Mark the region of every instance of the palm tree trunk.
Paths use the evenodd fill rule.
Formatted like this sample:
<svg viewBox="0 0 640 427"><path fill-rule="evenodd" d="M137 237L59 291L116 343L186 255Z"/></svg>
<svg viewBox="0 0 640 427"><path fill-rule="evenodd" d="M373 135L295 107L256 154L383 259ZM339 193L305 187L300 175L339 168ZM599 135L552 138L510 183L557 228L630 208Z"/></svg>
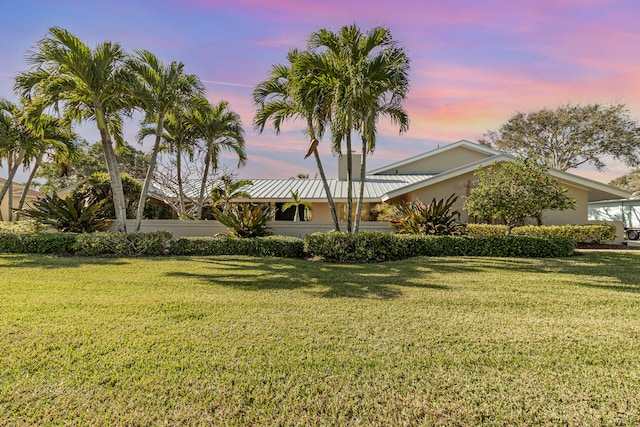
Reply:
<svg viewBox="0 0 640 427"><path fill-rule="evenodd" d="M207 153L205 157L205 168L203 174L198 201L198 206L196 215L196 219L202 219L202 214L204 198L204 194L209 171L209 168L211 156L210 152L211 148L207 148Z"/></svg>
<svg viewBox="0 0 640 427"><path fill-rule="evenodd" d="M149 164L146 176L142 187L136 216L136 220L134 230L137 233L140 229L141 223L144 212L147 197L151 181L153 180L161 139L164 123L164 115L161 114L158 121L156 132L156 137L153 149L152 150Z"/></svg>
<svg viewBox="0 0 640 427"><path fill-rule="evenodd" d="M18 168L24 159L26 153L23 149L19 154L14 163L9 163L9 171L7 179L5 183L0 191L0 207L5 196L12 186L13 177L14 178ZM11 201L9 198L9 202L8 221L11 217ZM0 221L3 221L2 213L0 209Z"/></svg>
<svg viewBox="0 0 640 427"><path fill-rule="evenodd" d="M352 123L352 116L350 111L349 113L347 130L346 139L347 161L347 186L348 184L347 193L347 233L353 233L353 221L352 217L353 205L352 207L353 192L352 155L351 131Z"/></svg>
<svg viewBox="0 0 640 427"><path fill-rule="evenodd" d="M178 185L179 207L180 211L179 212L180 216L184 216L186 214L183 185L181 169L182 165L182 151L177 149L176 166L177 179Z"/></svg>
<svg viewBox="0 0 640 427"><path fill-rule="evenodd" d="M366 163L367 145L366 138L362 137L362 150L360 171L359 193L356 211L355 225L354 230L357 233L359 230L361 219L361 214L363 202L363 198L365 182L366 170Z"/></svg>
<svg viewBox="0 0 640 427"><path fill-rule="evenodd" d="M29 190L34 177L38 170L41 164L43 159L44 153L41 153L36 159L28 178L24 186L20 200L18 205L17 210L21 210L23 207Z"/></svg>
<svg viewBox="0 0 640 427"><path fill-rule="evenodd" d="M119 167L112 143L110 139L102 111L100 108L96 108L96 120L101 137L101 141L103 149L108 172L110 177L110 182L114 204L114 209L116 218L117 230L120 232L126 232L126 206L123 187Z"/></svg>
<svg viewBox="0 0 640 427"><path fill-rule="evenodd" d="M316 161L317 167L320 175L327 198L329 205L332 217L334 223L334 227L336 231L340 231L339 222L334 202L324 171L319 154L316 147L314 151L314 157Z"/></svg>

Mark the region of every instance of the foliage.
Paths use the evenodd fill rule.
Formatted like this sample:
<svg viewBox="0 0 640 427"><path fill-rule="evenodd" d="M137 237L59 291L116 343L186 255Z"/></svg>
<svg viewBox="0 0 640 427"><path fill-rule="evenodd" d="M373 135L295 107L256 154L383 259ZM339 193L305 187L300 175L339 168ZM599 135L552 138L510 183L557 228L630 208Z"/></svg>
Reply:
<svg viewBox="0 0 640 427"><path fill-rule="evenodd" d="M400 219L390 218L389 222L402 234L437 235L461 235L463 227L458 221L459 214L458 210L452 211L453 206L458 197L453 194L446 199L441 199L438 201L434 198L428 206L418 199L411 202L403 204L398 207Z"/></svg>
<svg viewBox="0 0 640 427"><path fill-rule="evenodd" d="M225 173L218 178L218 182L211 192L212 205L226 214L231 206L231 200L235 198L249 198L251 197L249 193L243 190L244 187L253 185L253 181L244 179L238 180L230 173Z"/></svg>
<svg viewBox="0 0 640 427"><path fill-rule="evenodd" d="M148 233L136 232L131 232L127 233L119 232L114 233L108 232L85 234L78 235L75 246L76 254L86 256L103 256L105 255L123 257L152 256L157 256L166 254L172 237L171 233L163 231L157 231Z"/></svg>
<svg viewBox="0 0 640 427"><path fill-rule="evenodd" d="M537 219L540 226L542 222L542 213L546 210L556 210L573 209L576 201L566 194L568 190L560 185L559 181L548 174L548 168L532 160L524 159L515 160L501 163L494 163L490 166L478 169L475 174L478 178L464 203L464 207L471 215L494 219L500 219L507 225L508 233L513 226L522 225L527 217L533 217Z"/></svg>
<svg viewBox="0 0 640 427"><path fill-rule="evenodd" d="M112 188L109 175L103 172L97 172L90 176L76 191L87 200L90 205L105 200L103 209L104 215L110 218L114 218L115 214L112 193ZM135 218L137 208L138 198L141 189L141 185L137 180L126 174L121 174L122 187L124 192L125 202L125 206L127 218Z"/></svg>
<svg viewBox="0 0 640 427"><path fill-rule="evenodd" d="M293 219L293 221L298 221L300 218L299 213L299 209L302 205L304 216L303 221L307 221L310 220L311 216L312 203L308 201L303 201L300 197L298 191L291 191L292 201L285 203L282 207L283 212L289 209L293 208L295 209Z"/></svg>
<svg viewBox="0 0 640 427"><path fill-rule="evenodd" d="M45 227L41 222L34 220L28 219L30 220L12 221L0 221L0 232L17 233L32 233L44 231Z"/></svg>
<svg viewBox="0 0 640 427"><path fill-rule="evenodd" d="M47 194L85 181L92 175L98 172L106 173L107 171L102 144L98 142L90 145L85 142L80 145L73 156L60 163L54 159L43 163L36 177L42 178L46 181L38 187L41 191ZM125 141L116 147L117 159L121 173L141 180L145 175L149 162L149 154L134 148Z"/></svg>
<svg viewBox="0 0 640 427"><path fill-rule="evenodd" d="M227 255L244 255L258 257L276 257L299 258L305 256L303 239L285 236L272 236L258 237L251 239L246 239L224 236L218 236L216 237L187 237L177 238L172 241L169 250L169 255L195 255L204 256Z"/></svg>
<svg viewBox="0 0 640 427"><path fill-rule="evenodd" d="M2 231L0 234L0 253L33 254L58 254L65 255L75 253L76 238L80 235L76 233L48 233L44 232L28 233L19 233Z"/></svg>
<svg viewBox="0 0 640 427"><path fill-rule="evenodd" d="M34 208L25 209L20 212L25 216L51 226L62 232L87 233L89 232L107 230L110 222L104 215L103 208L106 200L89 202L83 194L74 192L65 199L61 198L55 194L49 195L39 199L33 203Z"/></svg>
<svg viewBox="0 0 640 427"><path fill-rule="evenodd" d="M306 249L310 256L318 256L330 261L346 263L358 263L379 262L402 259L418 256L482 256L505 257L564 257L574 254L575 243L572 239L564 237L537 238L525 236L488 236L484 237L407 235L387 233L365 232L354 234L335 232L314 233L304 237Z"/></svg>
<svg viewBox="0 0 640 427"><path fill-rule="evenodd" d="M589 224L585 225L541 226L527 226L517 227L512 230L512 234L517 235L524 235L532 237L567 237L572 239L578 243L601 243L614 241L616 238L616 229L615 225L607 224Z"/></svg>
<svg viewBox="0 0 640 427"><path fill-rule="evenodd" d="M609 242L615 240L616 236L616 228L614 225L600 224L587 224L585 225L540 226L525 226L515 227L511 230L511 234L516 235L524 235L532 237L567 237L572 239L578 243L594 243ZM475 224L467 224L465 228L465 235L474 237L485 236L494 236L505 235L507 232L507 225Z"/></svg>
<svg viewBox="0 0 640 427"><path fill-rule="evenodd" d="M342 153L343 143L347 158L347 232L358 231L363 198L367 154L373 152L375 148L378 121L382 117L388 117L393 124L397 124L401 133L408 129L408 116L403 107L408 88L409 59L405 49L394 40L388 28L377 26L364 33L355 24L344 26L336 33L324 28L311 34L308 43L311 53L305 56L305 69L309 74L321 77L311 80L318 83L312 86L311 91L324 93L322 108L331 112L330 121L333 146L335 152ZM357 207L355 228L352 224L352 194L353 180L352 149L352 134L354 130L360 133L362 145L361 154L359 195Z"/></svg>
<svg viewBox="0 0 640 427"><path fill-rule="evenodd" d="M268 229L268 222L275 216L275 210L270 206L265 206L253 203L243 203L233 207L225 214L218 209L214 209L214 218L231 229L230 236L245 238L260 237L272 234Z"/></svg>
<svg viewBox="0 0 640 427"><path fill-rule="evenodd" d="M377 221L388 221L394 219L401 219L401 214L400 210L397 205L384 202L382 202L375 205L372 209L372 213Z"/></svg>
<svg viewBox="0 0 640 427"><path fill-rule="evenodd" d="M610 156L623 161L632 166L638 166L640 157L640 125L631 117L628 107L622 104L613 104L608 106L597 104L591 104L583 106L567 104L554 110L544 109L526 114L519 112L509 119L498 131L485 134L481 143L519 156L544 160L549 167L561 170L571 169L586 163L592 164L600 171L606 166L600 159L605 156Z"/></svg>
<svg viewBox="0 0 640 427"><path fill-rule="evenodd" d="M623 189L633 193L640 191L640 168L627 174L612 180L609 184Z"/></svg>
<svg viewBox="0 0 640 427"><path fill-rule="evenodd" d="M66 119L72 122L94 121L100 133L103 148L113 194L117 227L119 231L126 231L126 216L124 195L120 179L120 172L113 146L122 143L122 114L130 113L137 103L129 84L133 81L132 73L126 65L128 56L119 44L106 41L99 44L92 49L68 31L59 27L51 27L45 37L38 42L37 48L30 52L28 59L33 68L17 76L15 86L20 95L29 100L38 99L43 108L50 107L63 110Z"/></svg>

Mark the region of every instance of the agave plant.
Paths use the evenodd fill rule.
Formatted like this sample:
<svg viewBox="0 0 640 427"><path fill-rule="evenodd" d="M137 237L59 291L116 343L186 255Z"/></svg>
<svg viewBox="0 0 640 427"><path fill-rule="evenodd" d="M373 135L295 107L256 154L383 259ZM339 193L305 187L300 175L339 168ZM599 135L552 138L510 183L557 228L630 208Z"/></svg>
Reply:
<svg viewBox="0 0 640 427"><path fill-rule="evenodd" d="M34 203L34 208L21 210L21 214L47 225L53 226L59 231L81 233L99 231L105 231L108 227L111 221L104 216L104 206L106 198L91 205L82 194L75 192L64 200L55 194L49 195L39 199Z"/></svg>
<svg viewBox="0 0 640 427"><path fill-rule="evenodd" d="M418 199L411 202L399 206L399 213L400 219L389 219L389 222L397 229L399 233L408 234L437 235L461 235L463 227L457 220L459 212L456 210L452 211L453 206L457 199L454 193L446 199L441 199L437 202L435 198L427 205Z"/></svg>
<svg viewBox="0 0 640 427"><path fill-rule="evenodd" d="M215 219L231 229L230 235L237 237L246 238L266 236L272 234L268 229L267 224L275 215L275 210L270 206L265 206L252 203L244 203L230 208L225 214L219 209L214 207L213 211Z"/></svg>

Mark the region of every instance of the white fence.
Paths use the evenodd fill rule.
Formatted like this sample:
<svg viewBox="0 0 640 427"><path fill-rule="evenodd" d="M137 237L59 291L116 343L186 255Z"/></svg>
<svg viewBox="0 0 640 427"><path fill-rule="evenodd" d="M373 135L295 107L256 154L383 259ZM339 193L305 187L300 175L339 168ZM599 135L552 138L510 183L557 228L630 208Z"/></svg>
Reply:
<svg viewBox="0 0 640 427"><path fill-rule="evenodd" d="M199 220L143 220L141 224L141 232L163 231L167 231L172 233L174 237L199 236L213 236L227 233L228 229L223 225L217 221L209 220L197 221ZM277 235L300 237L318 231L323 232L333 230L334 228L333 222L304 222L282 221L273 221L269 223L270 230ZM387 222L373 221L361 222L360 231L374 231L391 232L395 230ZM127 230L132 231L135 225L135 220L127 220ZM346 223L340 223L341 230L346 230ZM115 231L116 227L112 225L110 230Z"/></svg>

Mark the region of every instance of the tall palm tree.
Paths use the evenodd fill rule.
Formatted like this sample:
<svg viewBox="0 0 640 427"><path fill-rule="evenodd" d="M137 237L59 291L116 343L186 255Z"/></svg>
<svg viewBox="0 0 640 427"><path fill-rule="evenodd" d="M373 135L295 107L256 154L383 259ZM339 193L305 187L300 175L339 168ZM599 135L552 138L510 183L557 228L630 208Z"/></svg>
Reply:
<svg viewBox="0 0 640 427"><path fill-rule="evenodd" d="M34 148L32 144L33 140L30 130L26 121L26 112L16 104L4 99L0 99L0 165L4 161L6 161L8 169L7 179L0 190L0 205L7 194L9 194L9 220L11 219L12 197L12 188L13 180L18 169L28 156L28 151ZM4 220L0 211L0 220Z"/></svg>
<svg viewBox="0 0 640 427"><path fill-rule="evenodd" d="M325 125L329 118L329 103L327 99L329 92L326 85L318 84L318 76L314 73L315 69L309 65L320 63L322 59L314 57L308 52L302 53L294 49L287 54L289 65L274 65L271 70L269 78L258 84L253 93L254 104L257 110L254 119L254 125L261 134L269 121L274 128L276 135L280 133L281 122L291 119L303 119L306 123L310 144L305 158L313 154L323 185L336 231L340 229L339 222L334 202L317 147L320 139L324 133Z"/></svg>
<svg viewBox="0 0 640 427"><path fill-rule="evenodd" d="M222 149L235 152L239 158L238 167L246 163L247 158L244 146L245 140L240 116L236 113L229 109L228 102L222 101L214 105L209 104L206 99L202 99L199 106L194 110L190 119L197 136L203 141L204 167L198 200L196 218L201 220L207 181L209 177L210 168L217 172L219 161L219 155Z"/></svg>
<svg viewBox="0 0 640 427"><path fill-rule="evenodd" d="M165 121L172 110L179 109L186 105L192 97L204 95L204 87L198 77L192 74L184 74L184 63L172 61L169 66L164 66L151 52L144 50L136 51L137 55L129 64L139 80L138 90L141 94L140 98L144 101L142 105L146 115L144 122L148 124L155 123L155 141L151 153L149 167L142 188L139 200L134 231L139 231L150 185L154 175L164 129Z"/></svg>
<svg viewBox="0 0 640 427"><path fill-rule="evenodd" d="M66 118L73 122L95 121L100 134L114 199L115 214L118 231L126 231L126 207L119 166L117 162L112 139L118 144L122 142L122 114L130 111L136 105L131 95L131 89L135 82L134 77L126 65L128 57L119 44L107 41L101 43L93 50L75 36L66 30L58 27L51 27L45 37L38 42L38 49L29 55L28 60L34 67L16 77L16 88L24 97L39 97L45 105L49 105L64 112Z"/></svg>
<svg viewBox="0 0 640 427"><path fill-rule="evenodd" d="M376 123L380 115L386 115L401 124L401 131L405 130L408 124L407 116L401 105L408 89L409 60L404 50L396 45L388 29L381 27L375 27L363 34L356 25L343 26L338 33L325 29L320 29L311 35L308 42L309 49L313 52L317 52L324 61L317 66L316 74L324 74L326 82L332 87L331 126L334 149L340 151L344 140L347 160L347 232L358 231L366 168L366 155L375 148ZM360 173L360 189L355 229L352 224L353 176L352 153L352 134L354 130L360 132L363 140Z"/></svg>

